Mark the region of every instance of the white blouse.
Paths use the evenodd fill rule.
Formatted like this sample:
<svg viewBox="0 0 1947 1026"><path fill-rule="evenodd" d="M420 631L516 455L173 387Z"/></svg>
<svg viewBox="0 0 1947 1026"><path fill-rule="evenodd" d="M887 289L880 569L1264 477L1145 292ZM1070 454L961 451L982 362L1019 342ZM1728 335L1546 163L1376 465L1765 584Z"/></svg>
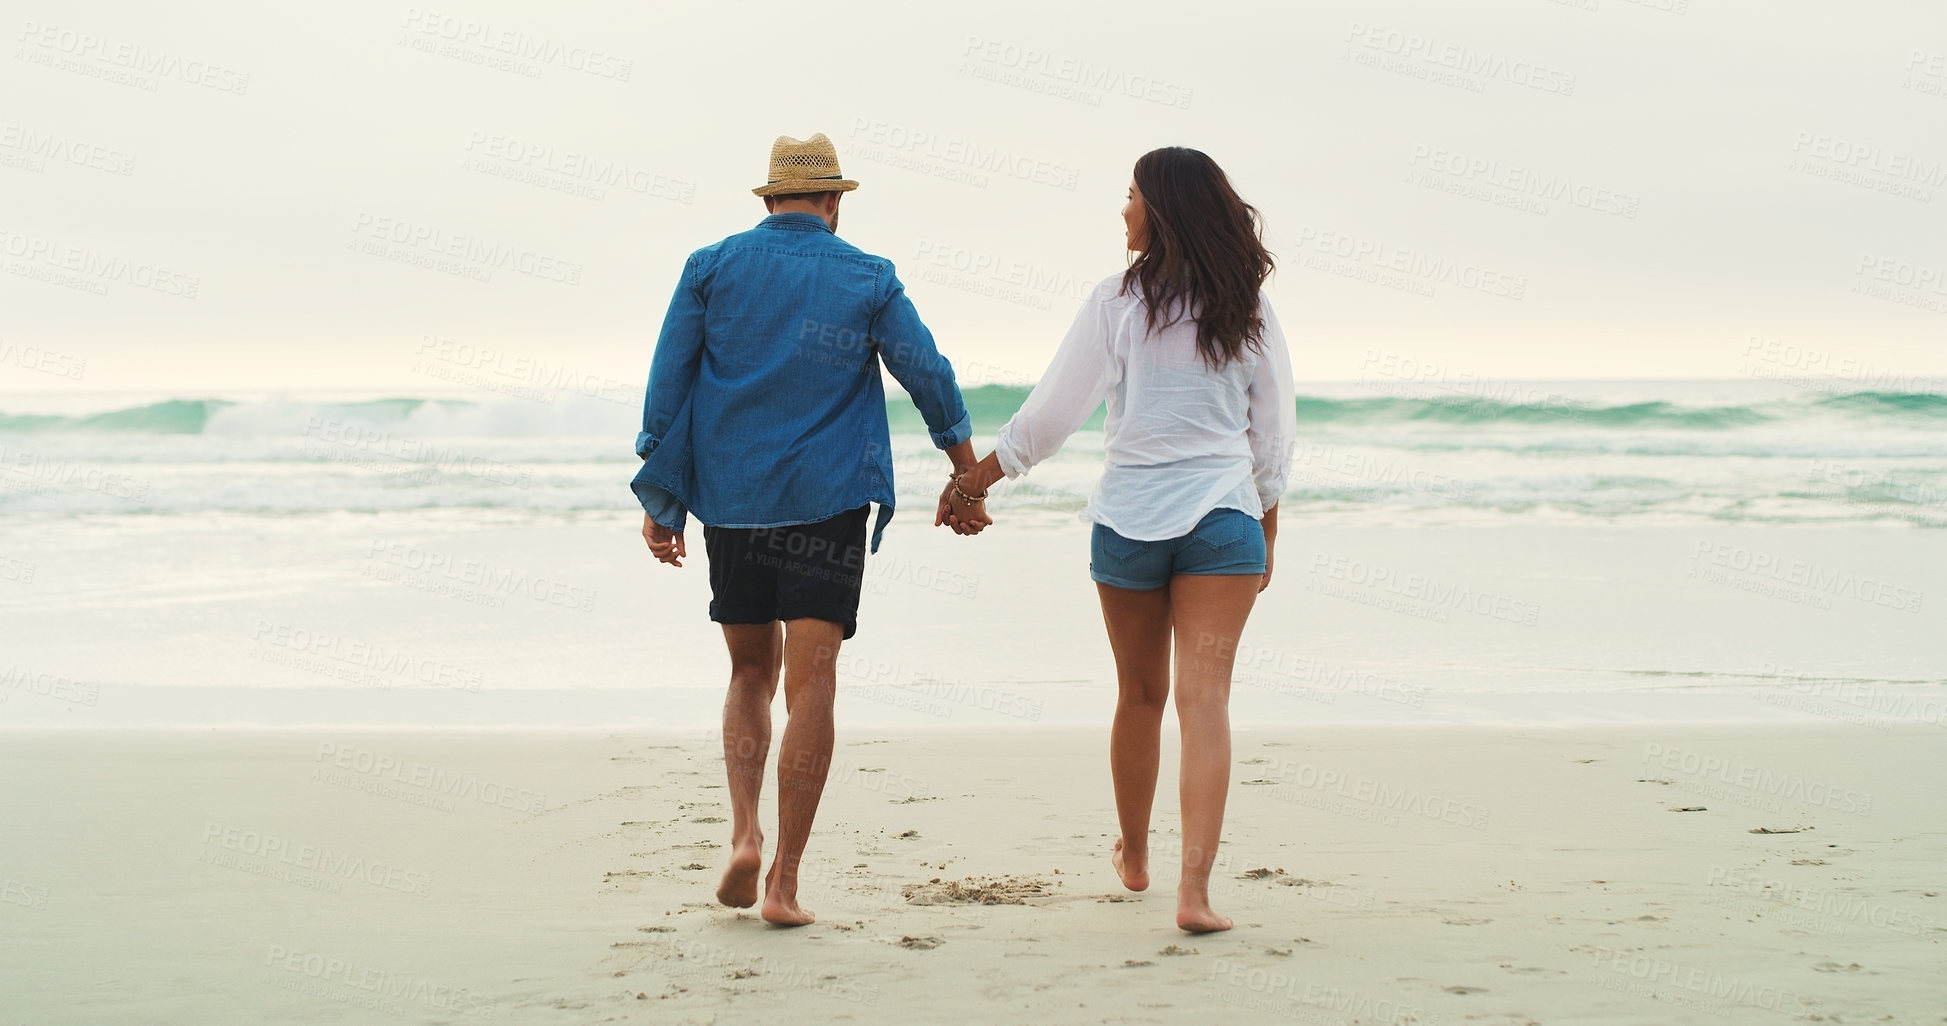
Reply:
<svg viewBox="0 0 1947 1026"><path fill-rule="evenodd" d="M1257 518L1278 501L1287 481L1296 434L1295 391L1287 344L1268 299L1260 292L1263 348L1212 371L1195 349L1195 322L1186 318L1152 336L1147 329L1144 303L1134 291L1120 296L1121 274L1106 277L1081 308L1049 367L1016 414L1000 429L995 450L1005 476L1014 479L1055 454L1106 398L1106 466L1083 516L1133 540L1157 541L1186 536L1212 509L1233 508Z"/></svg>

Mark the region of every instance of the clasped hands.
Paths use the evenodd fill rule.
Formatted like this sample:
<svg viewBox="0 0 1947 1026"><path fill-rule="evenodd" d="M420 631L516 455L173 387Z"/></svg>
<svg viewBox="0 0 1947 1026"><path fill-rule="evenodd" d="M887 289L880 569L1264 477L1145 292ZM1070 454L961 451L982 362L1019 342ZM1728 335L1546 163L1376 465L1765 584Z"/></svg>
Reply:
<svg viewBox="0 0 1947 1026"><path fill-rule="evenodd" d="M992 517L986 512L987 484L982 481L981 467L975 466L950 475L948 483L941 493L936 514L935 526L948 526L959 535L976 535L993 523Z"/></svg>

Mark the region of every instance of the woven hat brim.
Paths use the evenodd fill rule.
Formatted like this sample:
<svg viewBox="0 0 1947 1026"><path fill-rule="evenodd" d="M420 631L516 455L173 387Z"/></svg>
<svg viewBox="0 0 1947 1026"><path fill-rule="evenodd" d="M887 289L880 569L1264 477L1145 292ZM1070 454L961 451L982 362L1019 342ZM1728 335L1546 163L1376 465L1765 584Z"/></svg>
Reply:
<svg viewBox="0 0 1947 1026"><path fill-rule="evenodd" d="M791 180L768 184L751 190L754 195L761 196L813 193L832 191L844 192L854 190L860 186L856 180L841 179L839 180Z"/></svg>

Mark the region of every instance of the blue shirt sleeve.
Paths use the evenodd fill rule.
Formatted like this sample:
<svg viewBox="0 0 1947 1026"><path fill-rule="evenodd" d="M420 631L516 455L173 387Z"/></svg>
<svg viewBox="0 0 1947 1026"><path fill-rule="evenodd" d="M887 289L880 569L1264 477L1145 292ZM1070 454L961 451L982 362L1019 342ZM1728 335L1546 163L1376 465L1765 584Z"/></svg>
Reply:
<svg viewBox="0 0 1947 1026"><path fill-rule="evenodd" d="M703 345L704 302L695 280L695 255L687 261L664 320L654 354L645 395L642 426L635 443L635 453L645 461L667 435L673 421L696 382ZM685 525L686 511L679 499L665 489L640 482L634 488L644 509L656 523L680 532Z"/></svg>
<svg viewBox="0 0 1947 1026"><path fill-rule="evenodd" d="M922 321L889 263L885 273L887 298L879 308L871 328L871 340L889 372L908 393L928 427L934 444L944 450L971 438L971 422L949 361L938 351L933 336Z"/></svg>

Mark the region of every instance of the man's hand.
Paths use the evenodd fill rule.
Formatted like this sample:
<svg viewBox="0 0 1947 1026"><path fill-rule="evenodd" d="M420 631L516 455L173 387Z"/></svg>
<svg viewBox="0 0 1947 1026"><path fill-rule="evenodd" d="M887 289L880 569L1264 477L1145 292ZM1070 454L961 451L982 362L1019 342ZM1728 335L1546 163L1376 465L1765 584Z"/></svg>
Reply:
<svg viewBox="0 0 1947 1026"><path fill-rule="evenodd" d="M957 495L959 481L950 480L941 495L936 517L936 526L945 525L951 527L957 535L975 535L994 522L985 510L984 500L970 502Z"/></svg>
<svg viewBox="0 0 1947 1026"><path fill-rule="evenodd" d="M682 566L681 559L687 556L683 532L675 532L655 522L649 515L645 514L642 533L650 550L657 560L678 567Z"/></svg>

